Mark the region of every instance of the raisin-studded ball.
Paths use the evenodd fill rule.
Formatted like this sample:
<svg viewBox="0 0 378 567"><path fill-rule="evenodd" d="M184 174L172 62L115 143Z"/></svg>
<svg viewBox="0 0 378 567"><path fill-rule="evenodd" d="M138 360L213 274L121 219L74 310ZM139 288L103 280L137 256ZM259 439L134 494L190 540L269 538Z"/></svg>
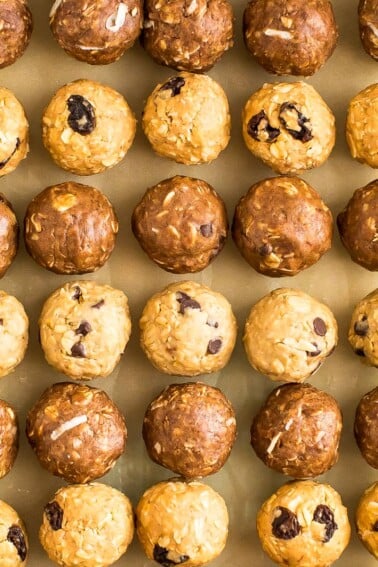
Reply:
<svg viewBox="0 0 378 567"><path fill-rule="evenodd" d="M16 215L11 204L4 195L0 192L0 221L2 229L0 235L0 278L3 277L15 258L18 250L19 238L19 227Z"/></svg>
<svg viewBox="0 0 378 567"><path fill-rule="evenodd" d="M357 533L362 543L375 558L378 559L378 482L375 482L366 489L360 498L356 512L355 520L356 520Z"/></svg>
<svg viewBox="0 0 378 567"><path fill-rule="evenodd" d="M376 0L360 0L358 8L359 28L361 41L365 50L373 59L378 60L378 13Z"/></svg>
<svg viewBox="0 0 378 567"><path fill-rule="evenodd" d="M5 567L24 567L27 563L29 547L27 534L23 522L16 511L4 501L0 500L0 564Z"/></svg>
<svg viewBox="0 0 378 567"><path fill-rule="evenodd" d="M4 0L0 2L0 68L6 67L12 64L23 55L29 43L33 28L33 22L32 15L26 0Z"/></svg>
<svg viewBox="0 0 378 567"><path fill-rule="evenodd" d="M378 288L358 302L352 314L351 320L348 333L348 340L353 350L363 363L378 368Z"/></svg>
<svg viewBox="0 0 378 567"><path fill-rule="evenodd" d="M17 416L13 407L3 400L0 400L0 478L4 477L10 471L13 466L18 453L19 441L19 428Z"/></svg>
<svg viewBox="0 0 378 567"><path fill-rule="evenodd" d="M26 158L29 148L29 124L22 105L12 92L4 87L0 87L0 177L5 175L14 171L21 161Z"/></svg>
<svg viewBox="0 0 378 567"><path fill-rule="evenodd" d="M351 100L348 107L346 126L346 138L352 157L364 164L366 164L373 168L378 168L378 126L376 117L378 113L378 82L367 87L355 95Z"/></svg>
<svg viewBox="0 0 378 567"><path fill-rule="evenodd" d="M357 406L354 424L354 433L357 444L363 457L369 465L378 470L378 386L364 395Z"/></svg>

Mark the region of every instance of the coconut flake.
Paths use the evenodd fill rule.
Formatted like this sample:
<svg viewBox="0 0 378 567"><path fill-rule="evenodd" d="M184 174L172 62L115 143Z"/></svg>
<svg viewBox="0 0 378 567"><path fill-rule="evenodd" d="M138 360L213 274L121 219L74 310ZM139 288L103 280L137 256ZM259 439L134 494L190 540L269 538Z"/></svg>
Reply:
<svg viewBox="0 0 378 567"><path fill-rule="evenodd" d="M53 441L57 440L58 438L66 432L82 424L87 422L87 416L85 415L79 415L65 422L59 426L52 432L50 436Z"/></svg>
<svg viewBox="0 0 378 567"><path fill-rule="evenodd" d="M118 32L125 22L126 16L128 12L128 7L125 3L120 3L115 14L111 14L107 19L105 25L106 29L113 32Z"/></svg>
<svg viewBox="0 0 378 567"><path fill-rule="evenodd" d="M292 33L287 31L268 28L264 31L265 35L273 37L278 37L285 40L289 40L292 39Z"/></svg>
<svg viewBox="0 0 378 567"><path fill-rule="evenodd" d="M63 1L64 3L64 0L55 0L55 1L52 6L50 11L49 16L50 20L52 20L53 19L58 8Z"/></svg>

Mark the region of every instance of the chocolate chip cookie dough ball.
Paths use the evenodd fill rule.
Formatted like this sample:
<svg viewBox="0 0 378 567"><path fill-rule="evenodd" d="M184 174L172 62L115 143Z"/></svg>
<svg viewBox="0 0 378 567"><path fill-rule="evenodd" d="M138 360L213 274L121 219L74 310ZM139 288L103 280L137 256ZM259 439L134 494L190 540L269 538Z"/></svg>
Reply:
<svg viewBox="0 0 378 567"><path fill-rule="evenodd" d="M354 424L354 433L357 444L363 457L369 465L378 470L378 388L376 388L364 395L357 406Z"/></svg>
<svg viewBox="0 0 378 567"><path fill-rule="evenodd" d="M333 148L335 141L335 117L325 102L312 86L303 82L292 83L268 83L251 95L243 110L242 116L244 140L249 150L275 171L281 174L297 174L303 171L320 166L327 160Z"/></svg>
<svg viewBox="0 0 378 567"><path fill-rule="evenodd" d="M365 50L370 56L376 60L378 60L378 16L376 0L360 0L358 9L359 25L360 36L362 44Z"/></svg>
<svg viewBox="0 0 378 567"><path fill-rule="evenodd" d="M235 345L237 328L236 321L231 306L225 297L205 286L191 281L184 281L171 284L151 297L144 308L140 322L140 338L141 346L151 363L160 371L169 374L187 376L194 376L219 371L227 364Z"/></svg>
<svg viewBox="0 0 378 567"><path fill-rule="evenodd" d="M154 151L159 155L187 165L207 163L217 158L220 152L226 148L230 139L230 117L228 100L224 91L218 83L208 76L182 72L178 75L170 78L164 83L157 86L149 97L144 108L142 123L143 129Z"/></svg>
<svg viewBox="0 0 378 567"><path fill-rule="evenodd" d="M258 272L272 277L292 276L316 263L331 246L333 227L332 214L319 195L308 183L295 177L280 177L262 180L251 187L246 195L241 198L235 210L232 231L234 241L245 260Z"/></svg>
<svg viewBox="0 0 378 567"><path fill-rule="evenodd" d="M125 449L127 433L124 417L106 393L96 388L65 382L60 382L46 389L28 413L26 423L26 435L41 465L51 473L62 478L71 483L85 483L101 477L112 468Z"/></svg>
<svg viewBox="0 0 378 567"><path fill-rule="evenodd" d="M53 498L44 508L43 521L39 533L41 543L50 559L62 567L77 565L81 567L108 567L117 561L126 551L134 535L134 524L132 506L130 500L121 492L109 486L98 483L65 486L56 492Z"/></svg>
<svg viewBox="0 0 378 567"><path fill-rule="evenodd" d="M26 156L29 150L29 124L23 108L21 104L12 92L4 87L0 87L0 177L12 172Z"/></svg>
<svg viewBox="0 0 378 567"><path fill-rule="evenodd" d="M0 278L2 278L12 263L18 251L19 233L19 227L16 215L11 204L1 192L0 195L0 222L1 226L0 241Z"/></svg>
<svg viewBox="0 0 378 567"><path fill-rule="evenodd" d="M378 83L369 86L360 92L350 101L348 109L346 125L346 138L352 157L363 163L368 165L374 168L378 168L378 129L376 117L378 113Z"/></svg>
<svg viewBox="0 0 378 567"><path fill-rule="evenodd" d="M356 355L359 356L362 362L370 366L378 367L378 288L359 301L353 312L348 333L348 340Z"/></svg>
<svg viewBox="0 0 378 567"><path fill-rule="evenodd" d="M4 477L12 468L18 453L19 441L19 428L17 416L12 406L11 406L5 401L0 399L0 478Z"/></svg>
<svg viewBox="0 0 378 567"><path fill-rule="evenodd" d="M342 416L338 403L332 396L308 384L287 384L272 391L254 418L251 428L251 444L257 456L269 467L284 474L297 478L303 478L314 477L324 473L332 467L338 460L338 451L342 426Z"/></svg>
<svg viewBox="0 0 378 567"><path fill-rule="evenodd" d="M152 460L161 465L186 478L203 477L214 473L221 469L229 456L236 437L236 422L234 410L230 402L219 389L202 383L191 382L183 384L172 384L160 393L149 405L144 416L143 427L143 436L148 454Z"/></svg>
<svg viewBox="0 0 378 567"><path fill-rule="evenodd" d="M339 558L349 543L351 530L346 509L342 503L340 495L329 485L307 480L288 483L280 487L269 499L264 502L257 515L257 530L263 549L272 560L279 565L289 565L293 567L328 567Z"/></svg>
<svg viewBox="0 0 378 567"><path fill-rule="evenodd" d="M41 266L58 274L81 274L95 271L105 264L114 249L116 237L118 230L118 221L113 206L104 194L98 189L75 182L67 182L48 187L36 196L28 205L24 221L24 233L26 249L33 259Z"/></svg>
<svg viewBox="0 0 378 567"><path fill-rule="evenodd" d="M53 159L58 166L77 175L89 175L99 173L118 164L125 156L133 141L136 129L136 121L131 109L122 95L108 86L89 80L77 80L62 87L57 91L44 111L42 121L42 129L43 143Z"/></svg>
<svg viewBox="0 0 378 567"><path fill-rule="evenodd" d="M10 295L3 291L0 291L0 377L8 376L21 362L25 355L28 344L28 337L29 322L23 306L14 296Z"/></svg>
<svg viewBox="0 0 378 567"><path fill-rule="evenodd" d="M302 382L317 370L324 361L333 351L337 343L338 336L337 323L330 309L324 304L300 290L288 288L278 288L262 298L252 307L246 322L243 340L248 359L251 365L258 371L275 381L296 382Z"/></svg>
<svg viewBox="0 0 378 567"><path fill-rule="evenodd" d="M28 551L29 547L27 534L23 522L15 510L5 502L0 499L0 564L4 567L24 567L27 563Z"/></svg>
<svg viewBox="0 0 378 567"><path fill-rule="evenodd" d="M131 322L127 297L123 292L108 285L102 285L92 281L81 280L68 282L53 292L44 303L39 320L40 341L47 362L57 370L76 380L89 380L94 378L107 376L113 371L125 349L131 333Z"/></svg>
<svg viewBox="0 0 378 567"><path fill-rule="evenodd" d="M251 0L244 12L243 25L244 40L248 50L267 71L279 75L295 75L310 76L320 69L332 54L336 46L338 35L337 27L331 3L327 0L288 0L283 3L266 0Z"/></svg>
<svg viewBox="0 0 378 567"><path fill-rule="evenodd" d="M26 0L2 0L0 3L0 68L4 68L12 64L23 55L29 43L31 37L33 26L32 15L28 6Z"/></svg>
<svg viewBox="0 0 378 567"><path fill-rule="evenodd" d="M222 199L209 184L202 180L183 176L176 176L164 180L147 190L134 210L132 217L132 229L139 243L148 256L158 265L169 272L178 273L186 273L202 271L216 257L223 248L228 232L228 224L226 208Z"/></svg>
<svg viewBox="0 0 378 567"><path fill-rule="evenodd" d="M194 0L190 1L180 0L173 2L169 0L164 0L157 3L156 0L147 0L145 4L145 18L142 42L145 49L157 63L171 67L177 70L200 72L209 70L233 44L233 12L231 3L227 0Z"/></svg>
<svg viewBox="0 0 378 567"><path fill-rule="evenodd" d="M50 13L50 28L60 47L73 57L81 61L95 65L102 65L111 63L119 59L134 43L141 31L142 19L142 8L140 0L129 0L122 2L118 0L98 0L91 5L85 0L59 0L54 3Z"/></svg>
<svg viewBox="0 0 378 567"><path fill-rule="evenodd" d="M357 533L362 543L375 558L378 559L378 483L377 481L365 490L360 499L358 505L356 512L356 521Z"/></svg>
<svg viewBox="0 0 378 567"><path fill-rule="evenodd" d="M183 564L187 567L199 567L206 564L219 556L225 546L228 534L228 513L226 505L222 497L211 487L197 481L187 482L173 479L169 481L161 482L151 487L143 494L136 508L137 524L137 534L145 552L148 558L154 560L162 565L174 565Z"/></svg>

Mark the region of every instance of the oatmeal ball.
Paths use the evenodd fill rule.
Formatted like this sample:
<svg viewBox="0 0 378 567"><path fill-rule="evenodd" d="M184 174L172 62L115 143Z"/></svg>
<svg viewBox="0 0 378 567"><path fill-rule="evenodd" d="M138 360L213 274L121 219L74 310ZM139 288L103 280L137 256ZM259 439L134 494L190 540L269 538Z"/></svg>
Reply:
<svg viewBox="0 0 378 567"><path fill-rule="evenodd" d="M0 238L0 278L2 278L12 263L18 251L19 233L19 227L16 215L11 204L7 199L4 194L0 193L0 223L1 227Z"/></svg>
<svg viewBox="0 0 378 567"><path fill-rule="evenodd" d="M34 260L41 266L58 274L81 274L95 271L105 264L114 249L118 227L118 222L116 214L112 205L105 195L98 189L75 182L66 182L58 185L49 186L36 196L28 205L24 221L24 234L26 249Z"/></svg>
<svg viewBox="0 0 378 567"><path fill-rule="evenodd" d="M346 509L342 502L339 494L329 484L323 484L310 480L290 482L282 486L268 499L262 505L257 516L257 532L263 548L272 561L280 565L289 565L293 567L327 567L339 558L349 543L351 530Z"/></svg>
<svg viewBox="0 0 378 567"><path fill-rule="evenodd" d="M243 110L242 116L244 140L249 150L275 171L281 174L297 174L303 171L320 166L327 160L333 148L335 141L335 117L325 102L311 85L301 82L292 83L267 83L250 97Z"/></svg>
<svg viewBox="0 0 378 567"><path fill-rule="evenodd" d="M333 228L332 214L319 195L310 185L296 177L286 177L280 176L255 183L240 200L235 210L232 231L234 241L245 260L258 272L273 277L292 276L316 263L325 252L331 247Z"/></svg>
<svg viewBox="0 0 378 567"><path fill-rule="evenodd" d="M14 409L5 400L0 400L0 478L4 477L12 468L18 453L19 441L19 428L17 416Z"/></svg>
<svg viewBox="0 0 378 567"><path fill-rule="evenodd" d="M109 486L97 483L66 486L57 491L51 501L44 507L43 520L39 533L40 541L50 559L62 567L74 566L87 567L108 567L117 561L126 551L134 536L134 522L131 502L123 493Z"/></svg>
<svg viewBox="0 0 378 567"><path fill-rule="evenodd" d="M227 97L221 86L209 76L182 72L176 76L173 76L164 83L157 86L149 97L144 108L142 123L143 129L154 151L159 155L187 165L207 163L217 158L220 152L226 148L230 139L231 122Z"/></svg>
<svg viewBox="0 0 378 567"><path fill-rule="evenodd" d="M108 376L114 369L118 363L124 351L129 339L131 331L131 322L127 297L123 292L108 285L99 284L94 281L81 280L68 282L53 292L45 302L39 319L40 341L47 362L60 372L76 380L89 380L95 378Z"/></svg>
<svg viewBox="0 0 378 567"><path fill-rule="evenodd" d="M25 355L28 344L29 332L29 321L22 304L13 296L8 294L4 291L0 291L0 377L8 376L21 362Z"/></svg>
<svg viewBox="0 0 378 567"><path fill-rule="evenodd" d="M125 156L133 141L136 129L136 120L128 104L122 95L108 86L92 81L83 79L72 82L62 87L57 91L44 111L42 121L42 129L43 143L53 159L58 166L77 175L89 175L99 173L118 164Z"/></svg>
<svg viewBox="0 0 378 567"><path fill-rule="evenodd" d="M337 323L330 309L324 304L298 289L284 288L278 288L262 298L252 307L246 322L243 340L249 362L255 369L275 381L296 382L302 382L317 370L328 356L332 353L337 343L338 335Z"/></svg>
<svg viewBox="0 0 378 567"><path fill-rule="evenodd" d="M355 518L358 536L363 544L372 555L378 560L378 482L375 482L365 490L360 499L358 505Z"/></svg>
<svg viewBox="0 0 378 567"><path fill-rule="evenodd" d="M251 427L251 444L257 456L269 467L284 474L297 478L303 478L314 477L324 473L332 467L338 460L338 451L342 426L342 415L337 401L330 395L308 384L287 384L272 391L254 418Z"/></svg>
<svg viewBox="0 0 378 567"><path fill-rule="evenodd" d="M147 0L145 4L145 17L142 42L145 49L157 63L171 67L177 70L196 72L201 72L209 70L233 44L233 9L229 0L176 0L172 3L172 0Z"/></svg>
<svg viewBox="0 0 378 567"><path fill-rule="evenodd" d="M338 35L337 27L331 3L327 0L287 0L283 2L273 2L269 0L250 0L244 12L243 25L244 40L247 48L257 61L261 65L269 72L279 75L293 75L310 76L320 69L332 54L336 46Z"/></svg>
<svg viewBox="0 0 378 567"><path fill-rule="evenodd" d="M123 415L106 393L98 389L83 385L61 382L47 388L28 413L26 423L26 435L41 465L51 473L62 478L71 483L85 483L96 479L107 473L114 465L126 448L127 430Z"/></svg>
<svg viewBox="0 0 378 567"><path fill-rule="evenodd" d="M15 510L5 502L0 499L0 563L2 567L23 567L27 564L28 550L28 539L24 524Z"/></svg>
<svg viewBox="0 0 378 567"><path fill-rule="evenodd" d="M363 457L369 465L378 470L378 387L363 396L358 405L356 411L354 425L354 433L357 444Z"/></svg>
<svg viewBox="0 0 378 567"><path fill-rule="evenodd" d="M234 410L230 402L219 389L199 382L190 382L183 384L172 384L160 393L149 405L144 416L143 427L143 436L148 454L152 460L178 474L187 478L203 477L214 473L221 469L229 456L236 437L236 422Z"/></svg>
<svg viewBox="0 0 378 567"><path fill-rule="evenodd" d="M12 172L26 156L29 150L29 124L23 108L21 104L12 92L4 87L0 87L0 177ZM0 7L3 2L0 1Z"/></svg>
<svg viewBox="0 0 378 567"><path fill-rule="evenodd" d="M222 497L209 486L197 481L187 482L174 479L165 482L161 482L147 489L141 498L136 508L137 524L137 534L145 552L148 558L154 560L162 565L175 565L182 564L186 567L199 567L206 564L214 559L223 551L228 535L228 513L226 505Z"/></svg>
<svg viewBox="0 0 378 567"><path fill-rule="evenodd" d="M144 308L140 322L140 340L142 348L150 361L157 369L164 373L185 376L194 376L219 371L227 364L235 345L237 328L237 324L231 306L225 297L205 286L191 281L181 281L169 285L161 291L151 297Z"/></svg>
<svg viewBox="0 0 378 567"><path fill-rule="evenodd" d="M142 24L142 11L141 0L128 0L124 1L114 0L100 0L89 2L85 0L58 0L53 4L50 14L50 28L60 47L65 50L67 54L79 60L90 64L99 65L109 64L119 59L134 43L140 33Z"/></svg>
<svg viewBox="0 0 378 567"><path fill-rule="evenodd" d="M374 168L378 168L378 127L376 117L378 113L378 83L369 86L360 92L350 101L348 109L346 125L346 138L352 157L363 163L368 165Z"/></svg>
<svg viewBox="0 0 378 567"><path fill-rule="evenodd" d="M32 15L28 6L26 0L0 0L0 68L6 67L12 64L23 55L29 43L31 37L33 26Z"/></svg>
<svg viewBox="0 0 378 567"><path fill-rule="evenodd" d="M367 365L377 367L378 369L378 289L376 289L361 300L356 306L353 312L348 333L348 340L356 355L359 356L361 361Z"/></svg>
<svg viewBox="0 0 378 567"><path fill-rule="evenodd" d="M228 229L227 213L224 202L211 186L203 180L181 176L176 176L164 180L147 190L134 210L132 217L132 226L133 232L139 243L148 256L159 266L167 271L175 273L191 273L203 270L222 250L227 237Z"/></svg>
<svg viewBox="0 0 378 567"><path fill-rule="evenodd" d="M374 59L378 60L378 21L377 0L360 0L358 8L359 26L361 42L366 52Z"/></svg>

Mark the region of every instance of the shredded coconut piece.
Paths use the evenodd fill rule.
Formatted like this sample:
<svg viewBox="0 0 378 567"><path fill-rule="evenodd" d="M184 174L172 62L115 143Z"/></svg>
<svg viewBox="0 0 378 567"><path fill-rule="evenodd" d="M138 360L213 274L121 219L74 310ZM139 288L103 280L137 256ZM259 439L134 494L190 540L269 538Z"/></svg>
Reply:
<svg viewBox="0 0 378 567"><path fill-rule="evenodd" d="M120 3L117 8L117 12L107 18L105 26L109 31L116 32L124 25L127 13L128 13L128 7L125 3Z"/></svg>
<svg viewBox="0 0 378 567"><path fill-rule="evenodd" d="M270 454L272 453L274 449L282 434L282 432L280 432L276 434L271 441L267 449L267 453Z"/></svg>
<svg viewBox="0 0 378 567"><path fill-rule="evenodd" d="M52 432L50 437L54 441L56 440L62 435L66 432L78 426L79 425L87 422L87 416L85 415L81 415L73 418L72 419L65 422L59 426Z"/></svg>
<svg viewBox="0 0 378 567"><path fill-rule="evenodd" d="M292 39L292 33L287 31L268 28L264 31L265 35L273 37L278 37L282 39L288 40Z"/></svg>
<svg viewBox="0 0 378 567"><path fill-rule="evenodd" d="M51 8L49 16L50 20L53 19L57 10L60 5L64 0L55 0L55 1Z"/></svg>

